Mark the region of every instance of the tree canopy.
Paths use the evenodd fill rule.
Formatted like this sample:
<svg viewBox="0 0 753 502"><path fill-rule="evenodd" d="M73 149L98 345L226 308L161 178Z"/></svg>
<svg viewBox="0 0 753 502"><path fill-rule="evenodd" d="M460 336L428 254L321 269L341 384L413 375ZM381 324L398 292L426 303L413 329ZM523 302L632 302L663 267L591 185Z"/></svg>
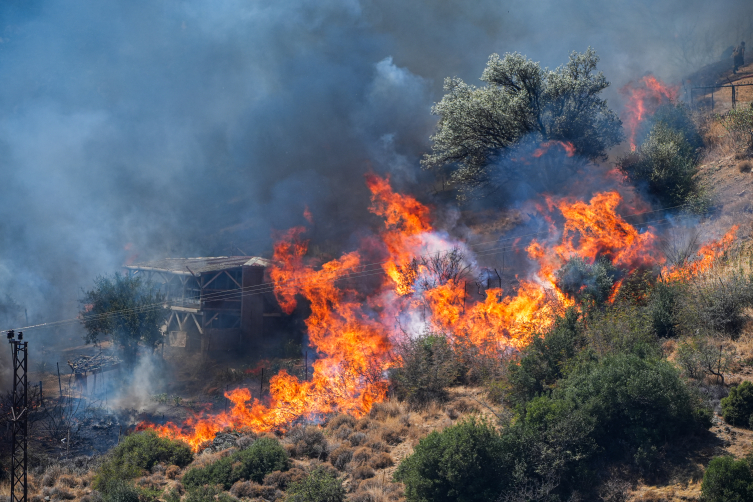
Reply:
<svg viewBox="0 0 753 502"><path fill-rule="evenodd" d="M433 107L432 112L440 117L437 132L432 137L432 153L425 155L421 165L428 169L449 166L452 170L452 181L459 187L461 199L477 194L479 189L489 187L493 182L490 175L490 167L503 158L509 150L528 138L538 141L559 141L571 143L577 154L591 160L604 158L607 149L619 143L622 138L621 121L599 94L610 85L601 72L594 73L599 59L595 51L590 48L584 53L573 52L566 64L554 70L550 70L518 53L509 53L501 57L497 54L491 55L481 78L486 85L479 87L467 84L458 78L445 79L445 96ZM524 175L519 171L511 175Z"/></svg>
<svg viewBox="0 0 753 502"><path fill-rule="evenodd" d="M91 290L85 291L80 315L81 321L87 332L85 339L87 343L97 343L102 336L109 337L122 348L127 358L134 357L139 342L153 349L162 341L161 329L169 311L164 305L165 296L155 289L151 283L142 281L140 277L131 277L113 273L113 277L101 276L95 279L95 287Z"/></svg>

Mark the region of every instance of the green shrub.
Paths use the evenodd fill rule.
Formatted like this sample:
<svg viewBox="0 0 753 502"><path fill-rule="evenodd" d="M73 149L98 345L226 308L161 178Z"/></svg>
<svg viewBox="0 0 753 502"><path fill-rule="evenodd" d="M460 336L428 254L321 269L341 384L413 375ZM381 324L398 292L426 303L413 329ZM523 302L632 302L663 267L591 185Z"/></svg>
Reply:
<svg viewBox="0 0 753 502"><path fill-rule="evenodd" d="M679 334L679 328L680 322L679 315L679 311L681 288L679 284L661 282L657 282L651 290L647 306L647 311L653 328L656 335L660 338L676 338Z"/></svg>
<svg viewBox="0 0 753 502"><path fill-rule="evenodd" d="M666 103L659 107L651 118L651 124L661 123L670 129L681 133L687 141L691 148L696 149L703 146L703 140L687 106L682 103Z"/></svg>
<svg viewBox="0 0 753 502"><path fill-rule="evenodd" d="M677 369L670 363L664 360L641 358L632 354L610 355L596 363L587 363L572 372L553 396L568 402L573 409L582 411L594 420L593 440L610 456L621 459L630 454L638 464L645 463L645 455L665 442L690 432L700 426L708 428L710 424L710 415L700 398L681 378Z"/></svg>
<svg viewBox="0 0 753 502"><path fill-rule="evenodd" d="M575 356L582 342L582 336L578 312L574 309L570 309L564 316L557 319L552 329L543 336L535 336L530 344L522 350L519 360L511 362L508 368L509 399L515 403L522 404L536 396L549 391L553 388L557 380L563 376L568 365Z"/></svg>
<svg viewBox="0 0 753 502"><path fill-rule="evenodd" d="M637 151L619 160L619 167L632 183L646 186L650 194L657 198L663 206L669 208L685 204L691 196L697 193L699 189L694 177L696 173L696 155L693 148L682 133L669 127L664 122L658 122L651 130L647 138Z"/></svg>
<svg viewBox="0 0 753 502"><path fill-rule="evenodd" d="M603 305L610 297L612 288L621 272L607 259L603 258L596 260L593 264L589 264L581 258L576 256L568 260L556 273L556 282L559 288L569 297L574 299L579 303L592 303L596 305Z"/></svg>
<svg viewBox="0 0 753 502"><path fill-rule="evenodd" d="M343 502L345 499L345 490L342 485L342 481L330 473L323 469L316 469L303 479L290 484L287 489L285 502Z"/></svg>
<svg viewBox="0 0 753 502"><path fill-rule="evenodd" d="M585 326L584 335L590 351L601 357L613 354L634 354L640 357L660 357L661 349L652 324L652 320L646 308L642 308L638 305L622 302L607 307L603 310L594 310L589 313L588 317L584 322Z"/></svg>
<svg viewBox="0 0 753 502"><path fill-rule="evenodd" d="M503 475L502 464L503 444L500 434L487 422L470 419L439 432L433 432L419 442L413 453L400 464L394 475L395 480L405 483L407 500L411 502L465 502L495 500L499 493Z"/></svg>
<svg viewBox="0 0 753 502"><path fill-rule="evenodd" d="M402 360L402 365L394 370L390 376L392 385L399 399L408 401L411 405L422 406L434 400L444 400L447 396L446 388L456 382L459 374L459 367L452 347L446 337L440 334L428 333L414 339L409 339L399 347L398 352Z"/></svg>
<svg viewBox="0 0 753 502"><path fill-rule="evenodd" d="M93 487L105 494L107 493L122 480L132 479L141 475L142 471L149 470L156 464L160 462L177 465L183 467L189 464L193 459L193 455L189 446L182 442L160 437L151 429L143 432L127 436L124 441L112 449L107 459L101 466L97 475L94 480Z"/></svg>
<svg viewBox="0 0 753 502"><path fill-rule="evenodd" d="M745 459L737 461L731 456L716 457L710 462L703 476L702 487L703 501L708 502L747 502L753 500L753 476L749 462Z"/></svg>
<svg viewBox="0 0 753 502"><path fill-rule="evenodd" d="M721 400L722 411L722 415L725 421L733 425L740 426L748 425L753 414L753 384L749 381L744 381L739 385L731 389L729 395Z"/></svg>
<svg viewBox="0 0 753 502"><path fill-rule="evenodd" d="M279 442L271 438L261 438L256 441L248 448L234 453L202 468L191 468L183 475L183 484L189 487L208 485L212 486L221 485L227 490L238 480L246 479L261 483L266 475L274 471L288 469L288 456L286 451Z"/></svg>

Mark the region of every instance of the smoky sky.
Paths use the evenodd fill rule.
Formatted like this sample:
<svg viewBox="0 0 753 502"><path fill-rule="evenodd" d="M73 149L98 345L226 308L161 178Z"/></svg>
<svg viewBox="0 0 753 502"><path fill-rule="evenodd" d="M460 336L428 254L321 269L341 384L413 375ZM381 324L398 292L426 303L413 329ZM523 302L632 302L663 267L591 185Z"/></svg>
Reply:
<svg viewBox="0 0 753 502"><path fill-rule="evenodd" d="M437 121L429 109L442 95L443 78L454 75L476 84L490 53L521 52L551 68L566 62L569 52L594 47L612 87L607 95L613 108L619 109L617 88L649 72L674 82L751 33L753 1L704 2L693 0L596 1L324 0L317 1L191 0L61 0L39 1L6 0L0 4L0 200L0 295L11 294L34 322L75 316L80 289L90 286L95 275L114 272L128 259L145 260L169 256L270 254L270 231L304 223L301 213L307 204L313 212L317 231L346 240L365 221L368 196L362 180L365 172L389 173L399 187L424 197L433 178L419 169L419 159L430 147L429 137Z"/></svg>

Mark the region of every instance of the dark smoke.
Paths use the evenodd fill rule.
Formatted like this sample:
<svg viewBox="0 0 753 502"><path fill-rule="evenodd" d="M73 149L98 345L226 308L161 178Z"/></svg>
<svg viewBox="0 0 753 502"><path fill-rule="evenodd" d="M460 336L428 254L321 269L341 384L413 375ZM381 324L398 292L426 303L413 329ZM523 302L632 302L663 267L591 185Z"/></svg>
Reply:
<svg viewBox="0 0 753 502"><path fill-rule="evenodd" d="M367 170L391 173L398 185L425 197L431 177L418 169L418 158L427 150L435 119L429 113L431 104L441 98L443 77L456 75L476 83L491 52L519 51L551 67L564 63L571 51L593 46L602 58L600 66L616 88L650 71L662 79L675 81L700 65L716 60L726 47L752 35L753 3L747 0L720 2L692 0L493 2L419 0L227 1L6 0L0 4L0 149L2 218L0 225L0 296L10 293L27 311L30 323L74 317L80 289L90 287L94 275L113 272L128 259L146 260L158 257L270 253L270 229L304 223L301 214L307 204L314 214L319 238L345 241L366 215L367 196L362 177ZM617 108L617 93L612 91L610 102Z"/></svg>

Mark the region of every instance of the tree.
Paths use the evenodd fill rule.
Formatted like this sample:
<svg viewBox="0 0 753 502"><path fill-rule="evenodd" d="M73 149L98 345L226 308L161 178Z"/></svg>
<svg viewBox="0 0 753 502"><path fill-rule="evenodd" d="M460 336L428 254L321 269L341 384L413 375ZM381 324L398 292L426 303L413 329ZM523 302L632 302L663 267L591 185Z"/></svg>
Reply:
<svg viewBox="0 0 753 502"><path fill-rule="evenodd" d="M458 78L445 79L446 96L432 108L432 112L440 117L437 133L432 136L432 153L425 156L421 164L428 169L449 166L453 167L452 179L460 188L462 198L493 183L490 174L490 166L499 161L525 138L530 136L536 141L561 141L571 143L576 153L590 160L603 159L608 148L619 143L622 138L621 121L599 95L609 84L601 72L594 74L599 59L594 50L590 48L583 54L572 52L568 63L552 71L518 53L506 54L503 58L496 54L491 55L481 78L487 84L482 87L470 86ZM512 176L524 175L519 172L510 172Z"/></svg>
<svg viewBox="0 0 753 502"><path fill-rule="evenodd" d="M704 474L702 486L703 499L709 502L745 502L753 499L753 476L749 463L745 458L737 461L732 456L723 456L712 459Z"/></svg>
<svg viewBox="0 0 753 502"><path fill-rule="evenodd" d="M155 289L151 283L143 282L140 277L131 277L114 273L113 277L101 276L95 279L95 287L91 290L85 291L80 314L81 321L87 332L85 339L86 343L96 343L104 336L109 337L121 347L127 359L132 359L135 355L138 344L141 343L153 349L163 340L161 330L169 311L164 304L165 296Z"/></svg>

